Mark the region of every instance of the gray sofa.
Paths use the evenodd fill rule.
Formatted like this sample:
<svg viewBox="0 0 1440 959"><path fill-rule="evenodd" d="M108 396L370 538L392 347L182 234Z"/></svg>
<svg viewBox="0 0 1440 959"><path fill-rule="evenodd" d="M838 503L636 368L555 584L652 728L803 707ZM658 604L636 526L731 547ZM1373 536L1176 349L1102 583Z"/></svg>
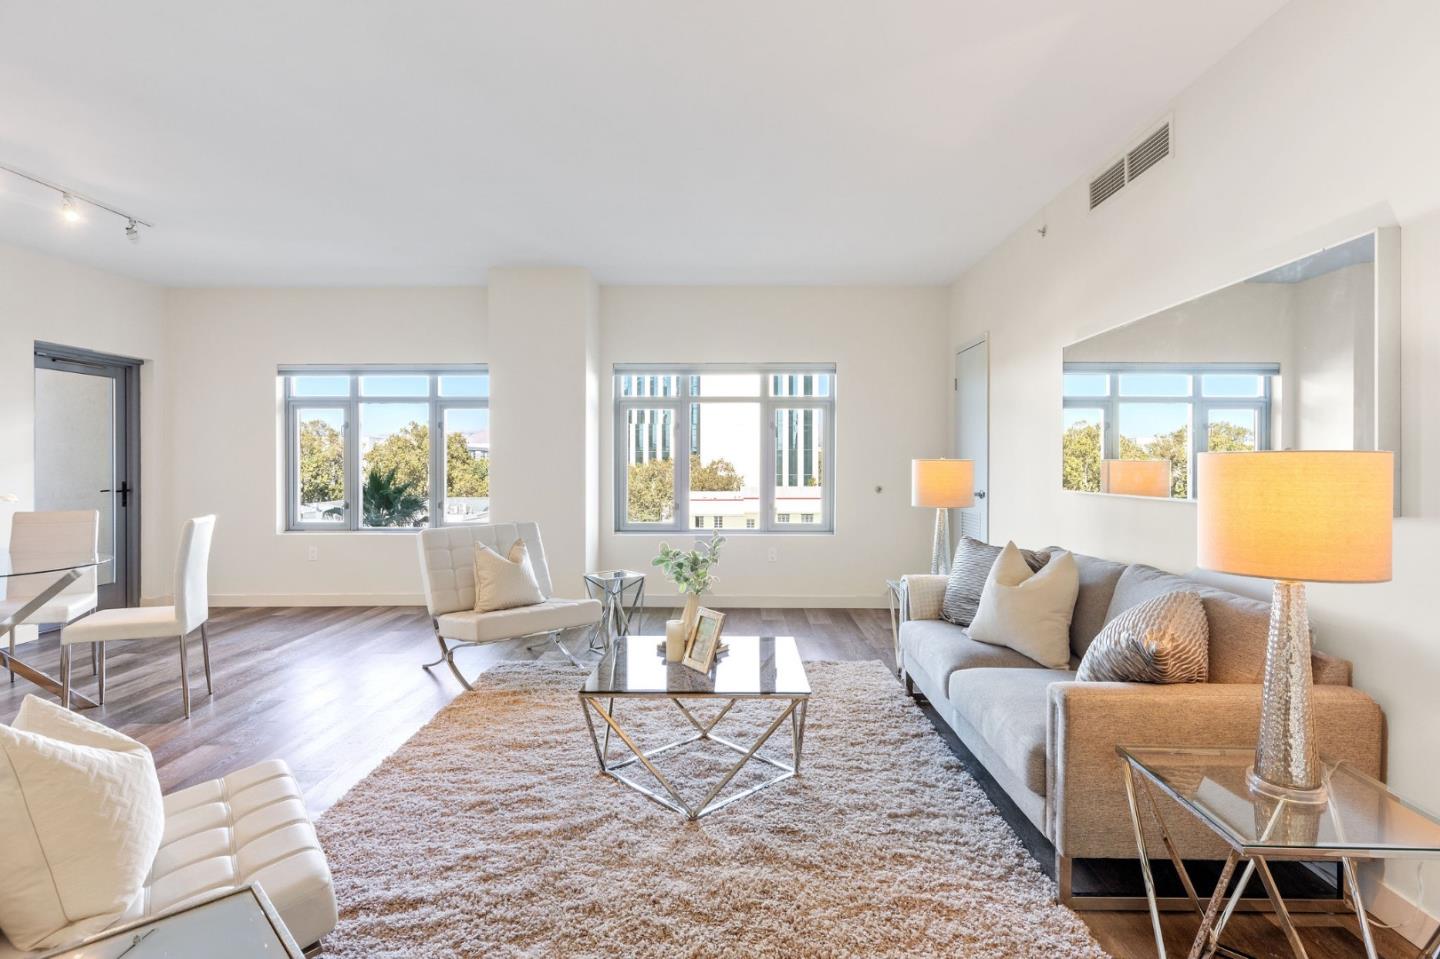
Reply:
<svg viewBox="0 0 1440 959"><path fill-rule="evenodd" d="M939 618L946 577L915 574L904 578L899 666L908 690L921 693L1054 849L1061 900L1072 903L1071 874L1073 859L1135 859L1136 848L1115 747L1119 745L1199 745L1252 747L1256 741L1269 612L1266 604L1143 565L1127 565L1075 554L1081 578L1071 629L1072 660L1068 670L1048 669L1011 649L972 641L966 630ZM1075 682L1075 669L1091 641L1110 619L1140 602L1179 589L1201 595L1210 631L1209 682L1181 685ZM1317 652L1313 657L1315 714L1321 754L1328 760L1346 760L1372 776L1383 775L1383 716L1375 701L1350 685L1350 662ZM1183 856L1199 858L1224 858L1218 842L1175 810L1164 809Z"/></svg>

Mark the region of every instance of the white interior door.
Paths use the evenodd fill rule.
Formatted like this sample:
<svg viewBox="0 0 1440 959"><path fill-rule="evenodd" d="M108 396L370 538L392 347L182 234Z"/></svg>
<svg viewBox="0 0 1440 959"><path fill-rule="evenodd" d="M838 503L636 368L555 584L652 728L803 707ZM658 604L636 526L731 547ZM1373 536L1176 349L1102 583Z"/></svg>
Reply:
<svg viewBox="0 0 1440 959"><path fill-rule="evenodd" d="M955 457L974 461L974 484L976 503L975 507L959 510L959 533L988 543L988 340L982 340L957 353L954 382L956 413Z"/></svg>

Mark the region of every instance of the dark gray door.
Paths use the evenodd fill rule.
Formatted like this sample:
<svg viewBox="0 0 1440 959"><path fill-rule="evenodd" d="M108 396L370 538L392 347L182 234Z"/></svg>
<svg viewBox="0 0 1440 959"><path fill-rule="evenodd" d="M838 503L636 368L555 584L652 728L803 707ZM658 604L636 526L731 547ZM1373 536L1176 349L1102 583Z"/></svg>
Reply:
<svg viewBox="0 0 1440 959"><path fill-rule="evenodd" d="M99 551L115 557L98 571L99 609L139 605L139 481L138 378L140 361L73 348L37 343L35 353L35 509L40 510L96 509L100 514Z"/></svg>

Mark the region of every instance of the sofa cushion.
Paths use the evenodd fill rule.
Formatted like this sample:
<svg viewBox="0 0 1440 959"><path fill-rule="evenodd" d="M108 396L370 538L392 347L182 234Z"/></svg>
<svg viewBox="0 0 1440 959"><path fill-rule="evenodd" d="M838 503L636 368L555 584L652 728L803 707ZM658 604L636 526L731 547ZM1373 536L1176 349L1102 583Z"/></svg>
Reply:
<svg viewBox="0 0 1440 959"><path fill-rule="evenodd" d="M600 619L601 605L597 600L550 599L538 604L484 613L461 611L442 614L437 619L440 634L447 638L480 643L491 642L533 634L592 625Z"/></svg>
<svg viewBox="0 0 1440 959"><path fill-rule="evenodd" d="M1046 794L1046 731L1048 719L1048 689L1054 683L1072 681L1076 675L1071 671L994 668L957 671L949 679L948 689L952 708L983 737L992 750L1031 791L1039 795Z"/></svg>
<svg viewBox="0 0 1440 959"><path fill-rule="evenodd" d="M939 690L947 690L951 674L957 670L993 667L1041 669L1040 664L1009 648L980 643L970 639L967 629L939 620L911 620L902 624L900 632L902 655L907 670L919 672L932 679Z"/></svg>
<svg viewBox="0 0 1440 959"><path fill-rule="evenodd" d="M1071 648L1076 657L1083 658L1091 642L1109 620L1109 610L1117 582L1126 568L1125 564L1080 554L1073 554L1079 574L1079 588L1070 627Z"/></svg>
<svg viewBox="0 0 1440 959"><path fill-rule="evenodd" d="M1117 583L1106 621L1144 601L1172 591L1194 592L1200 596L1207 615L1210 647L1209 682L1228 684L1258 684L1263 679L1269 620L1269 604L1144 565L1128 566ZM1351 665L1349 661L1320 652L1312 652L1313 683L1325 685L1351 685Z"/></svg>
<svg viewBox="0 0 1440 959"><path fill-rule="evenodd" d="M12 727L0 726L0 834L3 838L5 876L0 888L0 924L10 941L20 949L42 949L61 946L102 930L121 918L140 897L164 830L164 809L152 755L143 744L36 696L26 696Z"/></svg>

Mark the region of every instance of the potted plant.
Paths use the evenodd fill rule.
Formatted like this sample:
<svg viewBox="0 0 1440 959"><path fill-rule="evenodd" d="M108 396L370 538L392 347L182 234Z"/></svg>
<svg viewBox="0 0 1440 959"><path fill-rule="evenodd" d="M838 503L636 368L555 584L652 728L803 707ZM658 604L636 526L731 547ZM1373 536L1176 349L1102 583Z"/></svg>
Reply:
<svg viewBox="0 0 1440 959"><path fill-rule="evenodd" d="M700 595L711 588L716 580L709 571L718 560L719 549L726 539L716 531L708 543L697 541L695 548L689 551L677 550L662 542L659 553L652 561L652 565L661 568L669 579L686 595L683 617L683 633L687 641L694 629L700 606Z"/></svg>

